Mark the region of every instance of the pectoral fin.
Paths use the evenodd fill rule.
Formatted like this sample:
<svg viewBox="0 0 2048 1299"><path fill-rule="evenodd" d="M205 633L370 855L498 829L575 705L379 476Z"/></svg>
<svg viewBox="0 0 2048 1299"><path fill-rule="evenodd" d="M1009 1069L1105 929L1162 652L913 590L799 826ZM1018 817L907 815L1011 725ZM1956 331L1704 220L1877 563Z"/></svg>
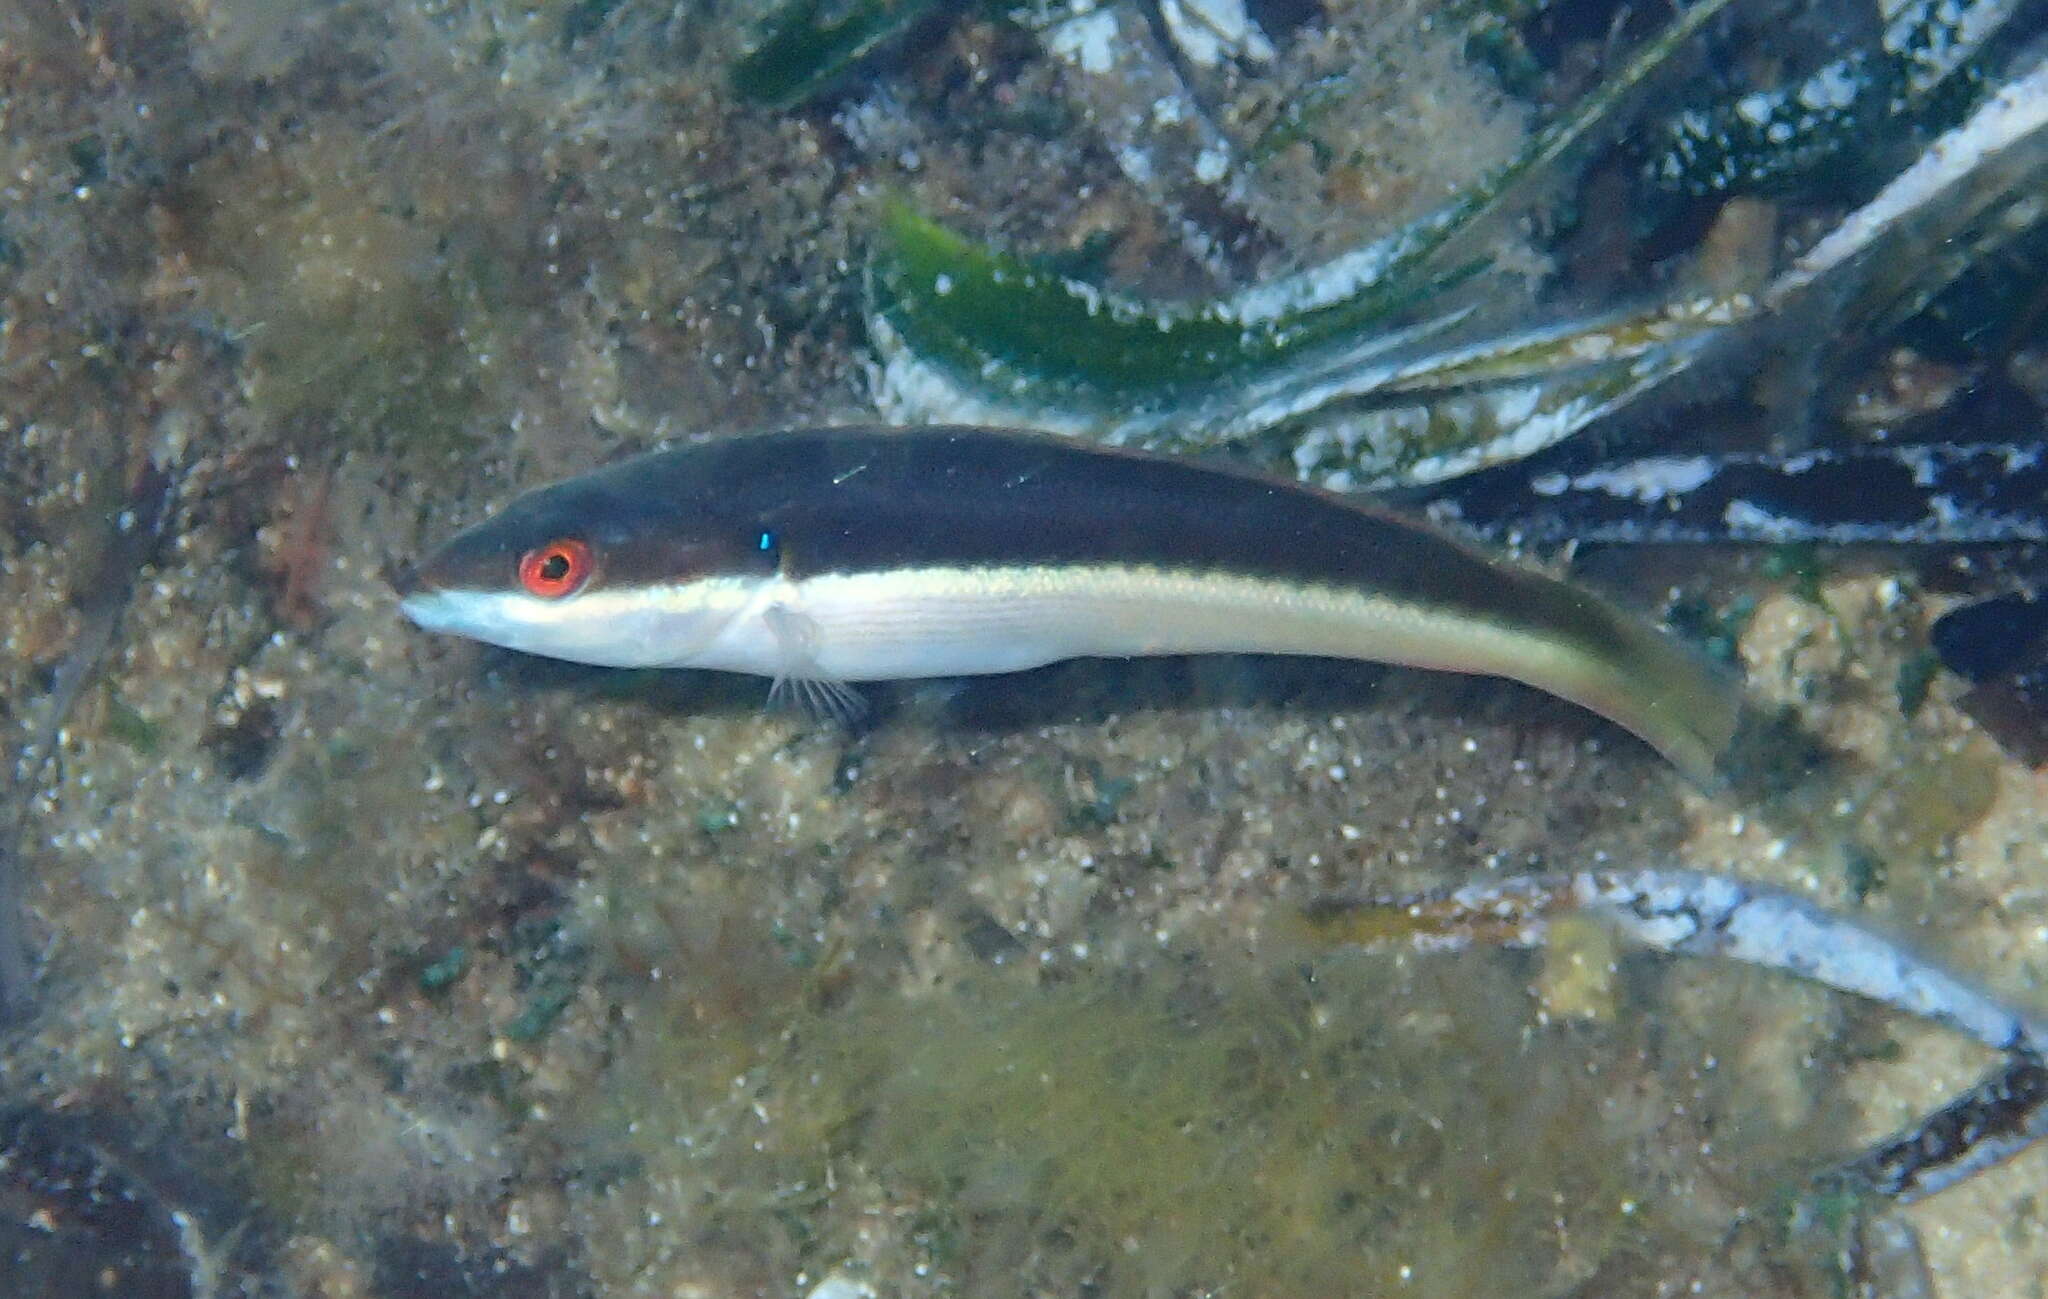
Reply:
<svg viewBox="0 0 2048 1299"><path fill-rule="evenodd" d="M867 713L867 703L861 695L845 683L826 674L818 664L817 649L821 632L816 621L787 603L775 603L762 613L763 621L778 647L778 669L769 691L769 705L776 707L795 707L812 716L850 726Z"/></svg>

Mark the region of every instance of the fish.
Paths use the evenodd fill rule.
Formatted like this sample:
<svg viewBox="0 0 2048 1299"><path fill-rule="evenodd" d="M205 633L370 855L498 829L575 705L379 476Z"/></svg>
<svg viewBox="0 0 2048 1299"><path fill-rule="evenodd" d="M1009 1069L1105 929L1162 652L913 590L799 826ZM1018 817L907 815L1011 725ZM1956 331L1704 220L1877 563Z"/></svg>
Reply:
<svg viewBox="0 0 2048 1299"><path fill-rule="evenodd" d="M994 428L851 426L755 434L667 447L527 492L393 578L403 614L420 627L543 656L611 667L701 669L753 674L829 704L856 682L1008 673L1069 659L1229 653L1322 656L1511 678L1589 709L1639 737L1695 781L1712 785L1742 713L1734 679L1645 621L1580 586L1477 548L1383 504L1227 466Z"/></svg>

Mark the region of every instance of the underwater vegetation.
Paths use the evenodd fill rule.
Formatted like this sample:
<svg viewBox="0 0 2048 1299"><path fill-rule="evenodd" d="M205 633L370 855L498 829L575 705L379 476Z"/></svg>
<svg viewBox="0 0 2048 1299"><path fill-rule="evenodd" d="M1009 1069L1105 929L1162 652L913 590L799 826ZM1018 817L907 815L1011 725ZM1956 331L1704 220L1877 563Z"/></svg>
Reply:
<svg viewBox="0 0 2048 1299"><path fill-rule="evenodd" d="M934 225L901 213L889 224L871 273L870 326L883 359L876 400L885 410L911 419L964 418L1042 426L1165 450L1198 451L1254 437L1282 424L1371 397L1415 411L1419 400L1462 394L1455 414L1441 402L1402 422L1352 413L1341 426L1342 462L1324 465L1316 434L1296 429L1281 465L1337 487L1427 480L1542 448L1669 374L1692 338L1728 305L1679 303L1641 318L1419 351L1417 345L1466 323L1476 308L1447 291L1483 272L1492 255L1472 253L1472 233L1583 142L1616 106L1719 10L1696 5L1572 111L1534 134L1520 151L1466 187L1448 205L1322 265L1189 306L1135 301L1070 276L970 247ZM1533 387L1528 376L1548 370L1572 372ZM1414 319L1421 302L1442 314Z"/></svg>
<svg viewBox="0 0 2048 1299"><path fill-rule="evenodd" d="M969 419L1036 426L1184 453L1228 447L1333 487L1423 484L1530 456L1629 406L1811 298L1836 279L1824 312L1844 321L1919 309L1960 271L1938 256L1920 273L1849 274L1909 216L1918 227L1908 246L1929 251L1954 238L1995 247L2036 223L2038 163L2026 141L2038 126L2038 91L2022 76L1935 150L1896 182L1778 277L1728 285L1694 271L1649 306L1528 329L1529 302L1476 236L1605 129L1632 90L1654 77L1720 10L1712 3L1692 5L1621 68L1444 206L1327 262L1196 302L1144 301L1015 255L978 247L915 213L893 213L870 270L869 318L881 358L876 403L906 420ZM1841 146L1831 133L1849 129L1863 145L1950 120L1982 96L1980 57L2016 6L1992 2L1971 6L1901 6L1870 56L1831 65L1780 102L1758 91L1727 112L1763 133L1753 139L1693 113L1679 122L1751 163L1721 162L1713 179L1698 156L1668 156L1652 173L1699 190L1758 190L1778 167L1806 174ZM1891 265L1921 261L1890 238ZM1805 119L1786 119L1800 102L1814 105ZM2002 169L1980 155L2018 156ZM1505 300L1513 327L1495 324ZM1941 174L1943 155L1966 155Z"/></svg>
<svg viewBox="0 0 2048 1299"><path fill-rule="evenodd" d="M2043 95L2034 12L2002 1L1794 6L1208 0L982 4L69 0L0 9L0 712L12 772L0 937L16 1011L1 1047L0 1218L44 1285L180 1295L1702 1294L1777 1296L2026 1294L2048 1259L2037 1151L1976 1171L2030 1141L2045 1109L2029 1017L2044 984L2041 642L2023 615L2041 586ZM593 673L417 638L398 623L385 572L525 487L664 440L874 415L949 412L1252 462L1335 486L1387 485L1447 523L1543 550L1710 641L1824 755L1751 804L1680 789L1631 745L1560 704L1490 684L1350 666L1221 660L1060 666L1006 681L875 690L873 724L848 733L761 710L759 690L714 676ZM1861 996L1688 951L1651 886L1729 876L1830 943L1766 953L1927 952L1850 972L1953 970L1949 1000Z"/></svg>
<svg viewBox="0 0 2048 1299"><path fill-rule="evenodd" d="M1656 1252L1720 1237L1724 1207L1826 1146L1826 1133L1742 1126L1680 1195L1651 1151L1677 1134L1657 1118L1671 1087L1702 1132L1738 1102L1705 1062L1728 1042L1649 1041L1644 1019L1531 1036L1518 1031L1527 971L1495 961L1453 970L1451 959L1313 952L1282 940L1255 955L1212 948L1126 964L1111 978L1080 971L1047 983L1018 970L987 969L926 995L859 995L829 1012L798 1011L745 1079L745 1105L770 1118L753 1126L753 1154L783 1172L775 1199L793 1211L867 1178L922 1194L908 1214L915 1259L944 1287L972 1293L1095 1290L1127 1294L1174 1294L1192 1277L1261 1294L1395 1291L1451 1296L1498 1284L1523 1293L1590 1293L1666 1263ZM742 1174L704 1118L738 1113L693 1049L679 1041L623 1065L634 1084L630 1144L654 1179ZM622 1292L661 1292L663 1277L688 1276L698 1244L640 1230L633 1252L607 1262L603 1283ZM769 1252L800 1247L789 1221L725 1209L701 1228ZM601 1111L592 1151L617 1143L625 1114Z"/></svg>

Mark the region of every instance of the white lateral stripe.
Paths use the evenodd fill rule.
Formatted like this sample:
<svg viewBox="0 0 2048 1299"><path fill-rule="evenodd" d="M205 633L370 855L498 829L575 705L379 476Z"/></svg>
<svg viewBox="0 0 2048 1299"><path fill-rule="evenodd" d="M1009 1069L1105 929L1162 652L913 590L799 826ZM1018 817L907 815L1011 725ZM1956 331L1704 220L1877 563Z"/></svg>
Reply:
<svg viewBox="0 0 2048 1299"><path fill-rule="evenodd" d="M860 574L827 574L785 585L787 603L816 630L811 649L822 671L845 681L1009 672L1066 658L1233 652L1320 655L1506 675L1570 695L1582 688L1588 657L1544 633L1362 591L1289 583L1279 579L1136 566L1023 566L1012 568L933 567ZM700 664L775 675L773 662L706 661Z"/></svg>

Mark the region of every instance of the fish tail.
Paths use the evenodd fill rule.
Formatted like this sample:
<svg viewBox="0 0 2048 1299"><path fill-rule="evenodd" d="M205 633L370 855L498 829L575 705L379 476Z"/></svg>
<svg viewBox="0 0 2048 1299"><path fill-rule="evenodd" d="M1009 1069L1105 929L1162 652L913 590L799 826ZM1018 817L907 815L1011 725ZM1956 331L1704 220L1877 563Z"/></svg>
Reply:
<svg viewBox="0 0 2048 1299"><path fill-rule="evenodd" d="M1738 676L1657 627L1609 605L1603 644L1586 647L1600 668L1592 674L1591 688L1578 701L1641 737L1695 783L1712 789L1725 783L1724 763L1743 725L1745 706Z"/></svg>

